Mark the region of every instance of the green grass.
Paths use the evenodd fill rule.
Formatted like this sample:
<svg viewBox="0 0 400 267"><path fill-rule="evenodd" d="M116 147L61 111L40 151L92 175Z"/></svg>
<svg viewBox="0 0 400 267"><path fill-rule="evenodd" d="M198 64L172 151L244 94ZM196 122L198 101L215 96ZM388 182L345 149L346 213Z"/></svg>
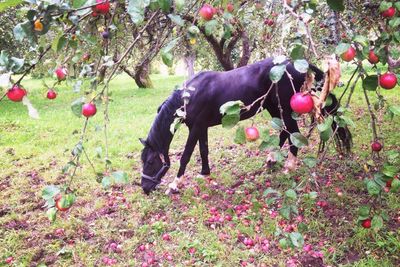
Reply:
<svg viewBox="0 0 400 267"><path fill-rule="evenodd" d="M160 266L239 266L241 261L254 261L253 266L285 266L289 260L313 266L321 266L322 262L299 249L282 250L276 245L283 234L275 234L278 229L289 223L299 225L296 221L285 222L280 216L274 218L269 215L276 206L263 206L265 200L262 195L267 180L274 189L284 192L292 186L295 177L305 181L298 194L319 190L318 200L327 200L330 206L327 210L320 210L312 200L301 200L298 205L306 226L301 232L306 238L305 242L324 255L323 264L337 266L398 266L400 249L398 213L400 207L399 194L388 194L382 206L391 219L379 233L363 229L356 224L358 206L369 200L362 179L367 176L363 165L372 163L369 148L371 137L368 114L358 85L351 105L352 117L357 127L352 130L354 137L354 156L350 159L339 159L331 149L323 166L313 171L321 187L317 188L307 167L301 167L295 173L286 174L265 167L266 152L255 153L259 144L233 145L234 130L225 130L218 126L210 130L210 161L212 168L212 182L196 177L200 170L199 155L197 148L187 169L188 185L180 195L169 197L160 191L146 197L137 186L131 185L104 190L97 182L87 160L83 158L72 186L77 190L77 201L69 211L59 214L54 224L49 222L42 207L41 191L45 185L65 183L69 178L62 174L62 168L71 158L71 150L79 140L84 119L74 116L70 109L70 103L82 95L71 91L72 83L57 87L58 97L53 101L46 100L41 80L27 80L23 84L29 91L29 98L40 114L40 120L29 119L26 108L20 103L13 103L7 100L0 102L0 220L0 266L8 256L14 256L14 266L37 265L41 263L57 266L88 266L101 265L104 256L117 259L117 266L140 266L149 251L153 251ZM175 86L183 81L183 77L164 77L152 76L156 89L137 89L132 80L125 76L119 76L111 84L112 100L110 107L109 151L113 169L127 171L131 181L139 181L141 145L137 138L146 136L159 106L172 91ZM90 120L84 145L97 171L102 171L104 166L103 106L99 106L98 114ZM384 119L380 124L386 150L399 150L399 118L390 121L383 112L378 118ZM165 178L171 181L177 171L179 161L178 152L182 151L188 130L183 126L175 136L170 153L173 166ZM268 239L270 248L262 252L260 241L253 249L246 248L238 239L238 231L254 239ZM211 225L206 221L211 217L209 207L217 207L221 215L232 214L234 219L221 225ZM254 209L240 217L235 215L232 207L249 203ZM383 92L390 103L399 103L398 88ZM303 149L300 158L316 152L317 138L314 134L309 148ZM260 128L266 128L268 119L259 116L253 120ZM118 254L106 248L111 241L122 245ZM164 241L161 237L164 232L170 233L172 241ZM145 252L137 250L142 243L148 246ZM334 189L340 188L344 195L340 199ZM242 175L244 183L233 188ZM173 256L173 261L166 260L165 252ZM56 229L64 229L64 235L55 234ZM229 195L227 189L235 189L235 195ZM209 199L203 200L202 194L209 194ZM192 247L197 250L192 254L187 251ZM252 121L244 121L241 125L250 125ZM337 89L337 96L344 89Z"/></svg>

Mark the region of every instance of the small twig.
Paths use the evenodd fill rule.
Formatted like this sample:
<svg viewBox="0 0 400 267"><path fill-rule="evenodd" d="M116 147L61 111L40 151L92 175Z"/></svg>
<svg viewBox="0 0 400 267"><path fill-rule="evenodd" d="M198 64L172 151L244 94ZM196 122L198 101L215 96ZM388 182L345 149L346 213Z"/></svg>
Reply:
<svg viewBox="0 0 400 267"><path fill-rule="evenodd" d="M86 150L84 148L82 149L84 153L86 158L91 166L93 171L96 176L97 176L97 173L94 166L92 162L87 154Z"/></svg>
<svg viewBox="0 0 400 267"><path fill-rule="evenodd" d="M334 139L337 132L339 128L339 125L337 125L332 135L328 141L328 142L324 148L324 152L318 163L318 165L322 164L322 163L324 160L326 156L328 149L330 145Z"/></svg>
<svg viewBox="0 0 400 267"><path fill-rule="evenodd" d="M343 97L347 91L350 85L352 80L359 69L359 68L358 64L357 67L352 74L349 80L348 81L347 85L345 89L340 97L338 101L340 103Z"/></svg>
<svg viewBox="0 0 400 267"><path fill-rule="evenodd" d="M348 97L347 102L345 106L347 109L349 106L350 101L355 89L357 83L359 78L361 77L361 73L358 73L358 74L355 81L354 82L350 89L350 92Z"/></svg>
<svg viewBox="0 0 400 267"><path fill-rule="evenodd" d="M376 117L372 109L371 104L369 100L369 98L367 94L366 89L363 88L363 90L365 98L367 104L368 110L370 114L371 119L371 123L373 134L373 140L377 140L376 120Z"/></svg>

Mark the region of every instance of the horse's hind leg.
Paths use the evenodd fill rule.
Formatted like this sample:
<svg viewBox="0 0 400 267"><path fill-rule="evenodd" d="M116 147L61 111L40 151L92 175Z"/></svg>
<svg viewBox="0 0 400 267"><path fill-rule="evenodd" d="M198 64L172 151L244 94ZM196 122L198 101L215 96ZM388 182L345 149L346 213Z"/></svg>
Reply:
<svg viewBox="0 0 400 267"><path fill-rule="evenodd" d="M209 151L208 144L208 128L205 128L205 129L201 131L199 138L199 146L202 163L201 175L208 175L210 174L210 170L208 158Z"/></svg>
<svg viewBox="0 0 400 267"><path fill-rule="evenodd" d="M178 191L178 186L185 171L187 165L193 152L197 142L199 138L199 128L197 127L191 127L193 128L189 128L189 135L182 156L180 160L180 167L177 176L173 181L173 182L168 185L168 190L167 188L166 194L168 194L174 191Z"/></svg>

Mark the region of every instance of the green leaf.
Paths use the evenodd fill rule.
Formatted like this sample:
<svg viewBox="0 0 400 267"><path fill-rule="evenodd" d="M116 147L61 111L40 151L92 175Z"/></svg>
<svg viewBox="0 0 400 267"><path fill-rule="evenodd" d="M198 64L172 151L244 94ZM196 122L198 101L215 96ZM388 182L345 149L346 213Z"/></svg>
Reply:
<svg viewBox="0 0 400 267"><path fill-rule="evenodd" d="M14 57L11 57L9 62L10 64L9 69L14 72L18 72L23 66L25 61L22 57L22 59Z"/></svg>
<svg viewBox="0 0 400 267"><path fill-rule="evenodd" d="M320 139L325 142L329 140L333 134L333 132L332 128L328 128L326 131L320 132Z"/></svg>
<svg viewBox="0 0 400 267"><path fill-rule="evenodd" d="M162 52L161 55L163 63L169 67L172 67L173 63L173 55L171 53L167 52Z"/></svg>
<svg viewBox="0 0 400 267"><path fill-rule="evenodd" d="M158 0L159 5L162 10L162 11L167 12L169 12L171 8L172 0ZM136 1L138 0L134 0Z"/></svg>
<svg viewBox="0 0 400 267"><path fill-rule="evenodd" d="M288 247L288 240L285 238L283 238L279 240L279 246L283 249L289 248Z"/></svg>
<svg viewBox="0 0 400 267"><path fill-rule="evenodd" d="M188 32L193 35L198 35L200 32L199 28L197 26L193 25L188 28Z"/></svg>
<svg viewBox="0 0 400 267"><path fill-rule="evenodd" d="M397 2L394 4L397 10L400 11L400 2Z"/></svg>
<svg viewBox="0 0 400 267"><path fill-rule="evenodd" d="M393 28L395 28L399 26L400 24L400 18L398 17L396 17L392 19L389 21L389 26Z"/></svg>
<svg viewBox="0 0 400 267"><path fill-rule="evenodd" d="M393 112L393 116L394 115L400 116L400 106L389 106L388 109L392 114Z"/></svg>
<svg viewBox="0 0 400 267"><path fill-rule="evenodd" d="M395 193L399 192L400 186L400 180L396 178L397 179L393 179L391 183L390 193L391 192Z"/></svg>
<svg viewBox="0 0 400 267"><path fill-rule="evenodd" d="M83 7L86 3L90 1L91 0L75 0L73 1L72 2L72 7L74 8L78 8Z"/></svg>
<svg viewBox="0 0 400 267"><path fill-rule="evenodd" d="M234 142L238 144L244 144L246 141L245 132L244 127L238 127L235 134Z"/></svg>
<svg viewBox="0 0 400 267"><path fill-rule="evenodd" d="M126 0L128 1L127 12L130 16L133 23L136 24L141 24L144 20L144 12L146 7L150 4L150 0L143 0L137 1L139 0Z"/></svg>
<svg viewBox="0 0 400 267"><path fill-rule="evenodd" d="M222 105L221 106L219 110L222 115L228 114L226 115L239 115L240 113L241 108L245 105L244 104L242 101L238 100L236 101L229 101Z"/></svg>
<svg viewBox="0 0 400 267"><path fill-rule="evenodd" d="M369 45L369 41L367 37L360 35L356 35L353 39L353 41L358 43L362 45L364 47L368 47Z"/></svg>
<svg viewBox="0 0 400 267"><path fill-rule="evenodd" d="M226 114L228 115L223 116L222 120L222 124L223 128L225 128L229 129L234 127L240 120L240 116L236 114L232 114L230 115Z"/></svg>
<svg viewBox="0 0 400 267"><path fill-rule="evenodd" d="M327 0L327 3L332 10L337 11L343 11L345 10L344 1L342 0Z"/></svg>
<svg viewBox="0 0 400 267"><path fill-rule="evenodd" d="M112 173L113 178L114 176L115 182L115 183L120 184L127 184L129 182L129 178L127 173L123 171L116 171Z"/></svg>
<svg viewBox="0 0 400 267"><path fill-rule="evenodd" d="M303 147L308 145L308 139L301 134L302 133L297 132L290 134L290 140L293 144L294 145L299 148Z"/></svg>
<svg viewBox="0 0 400 267"><path fill-rule="evenodd" d="M277 147L279 147L279 137L275 135L273 135L265 137L260 145L259 149L261 150L270 149Z"/></svg>
<svg viewBox="0 0 400 267"><path fill-rule="evenodd" d="M375 229L373 230L377 231L383 228L383 220L381 216L377 215L375 215L372 219L371 223L372 229Z"/></svg>
<svg viewBox="0 0 400 267"><path fill-rule="evenodd" d="M209 36L213 34L215 30L218 25L218 21L216 20L211 20L207 22L206 22L204 26L205 28L205 33L208 37Z"/></svg>
<svg viewBox="0 0 400 267"><path fill-rule="evenodd" d="M294 246L298 248L303 247L304 243L304 239L302 235L300 233L296 232L291 232L289 235L291 241Z"/></svg>
<svg viewBox="0 0 400 267"><path fill-rule="evenodd" d="M104 189L106 189L110 187L112 183L112 178L108 176L104 176L101 182L102 185Z"/></svg>
<svg viewBox="0 0 400 267"><path fill-rule="evenodd" d="M73 147L72 154L74 156L81 155L81 154L83 151L83 145L81 141L79 142L78 142L74 148Z"/></svg>
<svg viewBox="0 0 400 267"><path fill-rule="evenodd" d="M273 118L272 118L270 123L272 128L278 131L281 131L283 128L283 121L279 118L275 118L277 117Z"/></svg>
<svg viewBox="0 0 400 267"><path fill-rule="evenodd" d="M305 73L307 72L309 68L309 64L306 60L302 59L298 59L300 60L295 60L294 62L294 66L297 71L301 73Z"/></svg>
<svg viewBox="0 0 400 267"><path fill-rule="evenodd" d="M346 43L339 43L335 50L335 53L340 56L341 55L347 51L350 47L350 44Z"/></svg>
<svg viewBox="0 0 400 267"><path fill-rule="evenodd" d="M173 22L179 26L183 27L185 23L184 21L181 17L181 16L173 14L169 14L168 16L171 20Z"/></svg>
<svg viewBox="0 0 400 267"><path fill-rule="evenodd" d="M183 10L185 4L185 0L176 0L174 1L175 5L176 11L179 12Z"/></svg>
<svg viewBox="0 0 400 267"><path fill-rule="evenodd" d="M370 206L362 205L364 206L360 206L358 210L358 215L364 217L368 218L370 214Z"/></svg>
<svg viewBox="0 0 400 267"><path fill-rule="evenodd" d="M64 35L65 34L61 34L53 40L52 47L53 50L58 53L59 52L66 46L67 42L68 41Z"/></svg>
<svg viewBox="0 0 400 267"><path fill-rule="evenodd" d="M72 112L78 117L81 117L82 115L82 106L83 106L85 102L85 98L83 97L76 99L73 103L72 101L71 108Z"/></svg>
<svg viewBox="0 0 400 267"><path fill-rule="evenodd" d="M57 209L54 207L51 208L46 211L46 214L48 218L51 222L54 222L56 218Z"/></svg>
<svg viewBox="0 0 400 267"><path fill-rule="evenodd" d="M371 196L375 196L379 195L380 191L381 191L381 187L373 180L368 180L367 183L367 188L368 192Z"/></svg>
<svg viewBox="0 0 400 267"><path fill-rule="evenodd" d="M376 90L378 87L378 76L376 75L370 75L372 76L367 76L363 79L362 84L362 85L365 90L372 91L376 91Z"/></svg>
<svg viewBox="0 0 400 267"><path fill-rule="evenodd" d="M297 198L297 193L292 189L290 189L286 191L285 194L286 197L292 200L296 200Z"/></svg>
<svg viewBox="0 0 400 267"><path fill-rule="evenodd" d="M50 186L46 186L42 191L42 198L46 200L53 199L56 195L60 193L60 189L57 186L51 185Z"/></svg>
<svg viewBox="0 0 400 267"><path fill-rule="evenodd" d="M330 117L325 118L324 122L320 124L317 125L317 130L318 128L319 132L324 132L329 129L331 129L333 122L333 116L328 116Z"/></svg>
<svg viewBox="0 0 400 267"><path fill-rule="evenodd" d="M270 80L274 83L276 83L280 81L282 77L285 72L286 68L286 65L278 65L271 68L269 75Z"/></svg>
<svg viewBox="0 0 400 267"><path fill-rule="evenodd" d="M383 1L380 3L379 10L381 12L385 11L391 7L392 7L392 3L390 2Z"/></svg>
<svg viewBox="0 0 400 267"><path fill-rule="evenodd" d="M280 192L270 187L268 188L263 192L263 196L266 197L268 197L268 195L273 194L277 194L275 195L280 196L281 194Z"/></svg>
<svg viewBox="0 0 400 267"><path fill-rule="evenodd" d="M311 192L307 194L303 195L306 197L312 200L314 200L318 197L318 193L313 191L314 192Z"/></svg>
<svg viewBox="0 0 400 267"><path fill-rule="evenodd" d="M290 218L290 206L286 205L283 205L279 210L279 214L284 218L287 220L291 219Z"/></svg>
<svg viewBox="0 0 400 267"><path fill-rule="evenodd" d="M316 158L311 156L308 156L304 158L303 161L306 166L310 168L314 168L315 167L317 163L317 159Z"/></svg>
<svg viewBox="0 0 400 267"><path fill-rule="evenodd" d="M398 168L397 167L387 163L385 163L382 169L382 173L386 176L393 178L398 172Z"/></svg>
<svg viewBox="0 0 400 267"><path fill-rule="evenodd" d="M296 44L293 48L290 55L291 59L294 60L303 59L304 57L305 48L304 46L300 44Z"/></svg>

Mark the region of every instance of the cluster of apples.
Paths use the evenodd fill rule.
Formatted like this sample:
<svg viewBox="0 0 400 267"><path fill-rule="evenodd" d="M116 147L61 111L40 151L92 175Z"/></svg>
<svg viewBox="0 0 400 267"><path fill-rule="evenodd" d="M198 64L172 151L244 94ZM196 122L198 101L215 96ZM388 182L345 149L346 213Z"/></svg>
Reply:
<svg viewBox="0 0 400 267"><path fill-rule="evenodd" d="M218 13L218 9L208 4L204 4L201 9L200 8L199 14L205 21L209 21L213 19L214 15L215 15ZM228 3L226 6L225 10L230 13L232 13L234 10L234 6L232 3ZM222 10L223 12L223 9Z"/></svg>
<svg viewBox="0 0 400 267"><path fill-rule="evenodd" d="M387 72L379 76L379 85L383 88L388 90L392 89L396 86L397 82L397 77L394 73L390 72ZM356 56L356 50L353 46L349 46L351 47L341 55L342 60L349 62L353 60ZM368 61L372 64L376 64L380 61L378 56L375 53L373 49L370 49L368 57ZM397 10L393 7L391 7L381 13L382 16L386 18L390 18L394 16Z"/></svg>
<svg viewBox="0 0 400 267"><path fill-rule="evenodd" d="M103 14L104 15L109 13L110 8L110 4L108 0L96 0L96 5L92 7L92 15L93 17L97 17L98 15Z"/></svg>
<svg viewBox="0 0 400 267"><path fill-rule="evenodd" d="M10 100L14 102L21 102L26 94L27 96L27 91L18 84L15 84L13 87L8 90L6 94L9 100ZM94 103L90 102L91 103L87 103L82 106L82 115L88 118L95 115L97 111L96 105ZM55 70L55 74L59 82L64 81L66 80L67 76L68 73L66 68L63 67L59 67ZM52 100L56 98L57 96L57 92L53 89L48 89L46 96L48 99ZM86 55L87 59L89 59L90 55Z"/></svg>
<svg viewBox="0 0 400 267"><path fill-rule="evenodd" d="M299 114L304 114L309 113L313 110L314 106L314 103L310 93L306 92L301 92L297 93L292 96L290 101L290 105L293 111ZM246 140L251 142L255 141L260 137L258 129L254 126L253 126L245 128L245 132Z"/></svg>

